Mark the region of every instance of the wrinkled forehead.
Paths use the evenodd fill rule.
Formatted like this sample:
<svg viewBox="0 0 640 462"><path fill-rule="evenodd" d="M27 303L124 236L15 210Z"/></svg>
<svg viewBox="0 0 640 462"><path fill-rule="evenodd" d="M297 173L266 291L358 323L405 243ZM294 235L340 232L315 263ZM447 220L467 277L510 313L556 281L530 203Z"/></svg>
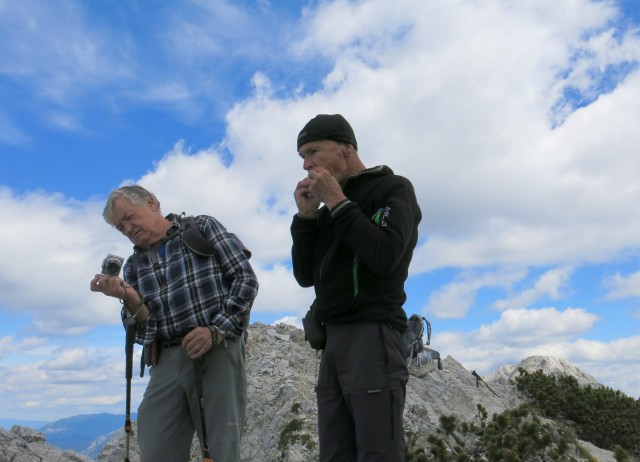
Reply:
<svg viewBox="0 0 640 462"><path fill-rule="evenodd" d="M129 199L123 195L122 195L115 197L112 202L112 206L114 210L122 210L128 208L133 207L133 204L130 199Z"/></svg>
<svg viewBox="0 0 640 462"><path fill-rule="evenodd" d="M114 223L120 222L126 218L129 214L143 207L134 205L129 199L124 196L118 196L112 203L113 217Z"/></svg>
<svg viewBox="0 0 640 462"><path fill-rule="evenodd" d="M317 140L309 142L304 144L298 149L298 155L303 156L315 150L321 149L325 149L332 146L341 144L335 141L327 139Z"/></svg>

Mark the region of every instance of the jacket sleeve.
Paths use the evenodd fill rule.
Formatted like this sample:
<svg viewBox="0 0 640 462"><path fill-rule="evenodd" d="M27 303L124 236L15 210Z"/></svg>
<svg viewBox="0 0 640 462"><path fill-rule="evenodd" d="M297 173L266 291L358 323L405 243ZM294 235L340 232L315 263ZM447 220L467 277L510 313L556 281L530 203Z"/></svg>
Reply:
<svg viewBox="0 0 640 462"><path fill-rule="evenodd" d="M292 257L293 273L296 280L301 287L311 287L313 284L313 268L314 250L317 239L317 219L304 219L295 215L291 227L291 233L293 242L292 249Z"/></svg>
<svg viewBox="0 0 640 462"><path fill-rule="evenodd" d="M376 274L384 274L392 271L404 256L409 246L415 246L417 235L417 227L421 219L421 213L418 205L413 187L407 179L400 177L396 177L393 183L387 187L377 200L377 211L374 217L366 217L356 203L347 204L332 218L337 235L352 249L361 262L365 264Z"/></svg>

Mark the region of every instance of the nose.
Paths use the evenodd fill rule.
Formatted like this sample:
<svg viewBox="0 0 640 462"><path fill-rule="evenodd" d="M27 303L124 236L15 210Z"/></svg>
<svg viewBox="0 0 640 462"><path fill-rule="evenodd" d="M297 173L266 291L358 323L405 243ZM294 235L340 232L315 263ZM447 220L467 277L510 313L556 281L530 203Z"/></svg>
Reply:
<svg viewBox="0 0 640 462"><path fill-rule="evenodd" d="M313 168L313 165L311 161L306 158L303 161L303 169L306 171L308 171Z"/></svg>
<svg viewBox="0 0 640 462"><path fill-rule="evenodd" d="M123 234L127 237L130 237L132 230L133 226L129 223L124 223L121 230Z"/></svg>

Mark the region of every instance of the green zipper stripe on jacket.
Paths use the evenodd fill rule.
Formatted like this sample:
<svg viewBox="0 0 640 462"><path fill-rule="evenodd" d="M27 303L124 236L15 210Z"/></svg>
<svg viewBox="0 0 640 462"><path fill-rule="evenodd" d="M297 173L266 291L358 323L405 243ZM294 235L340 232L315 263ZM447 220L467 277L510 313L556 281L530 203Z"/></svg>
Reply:
<svg viewBox="0 0 640 462"><path fill-rule="evenodd" d="M354 259L353 268L352 273L353 271L354 293L354 297L358 295L359 291L358 276L358 269L359 261L357 255ZM372 217L373 221L379 226L380 224L381 218L384 212L384 208L380 208Z"/></svg>

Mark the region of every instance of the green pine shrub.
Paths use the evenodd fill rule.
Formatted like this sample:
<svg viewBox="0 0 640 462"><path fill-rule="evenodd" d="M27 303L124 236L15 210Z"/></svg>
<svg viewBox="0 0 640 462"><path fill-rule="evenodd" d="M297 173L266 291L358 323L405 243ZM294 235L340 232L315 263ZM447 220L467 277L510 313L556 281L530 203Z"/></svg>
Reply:
<svg viewBox="0 0 640 462"><path fill-rule="evenodd" d="M559 420L573 428L578 437L599 447L613 451L618 447L620 452L620 457L624 457L623 452L630 454L637 458L640 457L640 402L608 387L582 387L574 377L570 376L557 377L545 375L540 370L533 373L520 369L516 382L517 389L521 391L528 400L547 417Z"/></svg>

